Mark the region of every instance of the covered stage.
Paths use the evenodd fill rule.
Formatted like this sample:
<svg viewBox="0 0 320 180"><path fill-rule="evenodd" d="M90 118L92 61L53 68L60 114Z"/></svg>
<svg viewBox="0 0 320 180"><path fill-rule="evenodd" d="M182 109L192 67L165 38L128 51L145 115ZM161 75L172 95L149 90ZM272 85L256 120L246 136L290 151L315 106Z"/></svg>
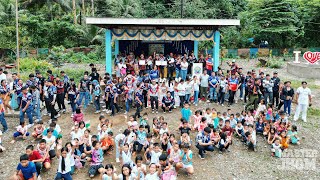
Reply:
<svg viewBox="0 0 320 180"><path fill-rule="evenodd" d="M149 55L155 51L166 54L172 52L180 54L190 54L192 51L197 59L198 57L198 49L199 41L213 40L214 42L213 49L214 71L217 71L219 65L220 43L220 35L219 28L226 26L240 26L240 20L234 19L154 19L148 18L144 19L128 18L96 18L86 17L86 24L95 25L106 29L105 33L106 51L106 72L112 73L112 42L115 46L114 51L114 55L117 56L120 52L127 53L131 52L142 53Z"/></svg>

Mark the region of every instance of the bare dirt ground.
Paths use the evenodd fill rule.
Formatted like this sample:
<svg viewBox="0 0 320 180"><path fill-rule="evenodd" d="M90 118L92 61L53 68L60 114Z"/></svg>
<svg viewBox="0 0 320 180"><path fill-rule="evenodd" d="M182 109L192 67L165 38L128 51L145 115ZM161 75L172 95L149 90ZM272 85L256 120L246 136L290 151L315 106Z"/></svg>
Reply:
<svg viewBox="0 0 320 180"><path fill-rule="evenodd" d="M205 160L201 160L197 155L197 150L193 145L191 149L194 153L193 161L195 172L194 176L188 177L184 171L180 171L177 179L271 179L320 179L320 172L319 168L320 158L320 151L317 157L308 160L316 160L316 169L307 169L301 170L294 168L282 169L284 161L270 156L270 149L262 137L258 136L258 152L248 152L245 147L238 139L234 139L233 143L230 149L232 151L220 154L216 151L207 154ZM24 153L25 147L29 144L37 144L30 138L24 141L18 141L12 145L9 142L14 131L14 127L18 125L18 117L13 118L6 118L10 129L3 137L3 145L7 150L0 154L0 179L6 179L13 174L19 161L19 156ZM319 123L319 117L312 116L308 116L308 123L303 123L300 121L294 122L298 127L299 136L302 138L301 145L297 146L291 145L288 149L299 149L320 150L320 141L318 137ZM58 123L61 127L63 136L63 143L68 142L70 138L70 130L73 124L69 113L60 116ZM169 125L170 130L173 131L179 125L180 111L177 109L170 113L164 114L160 113L156 116L164 116ZM117 134L124 130L125 120L123 113L120 113L114 117L107 117L113 120L114 124L113 131ZM92 134L98 133L96 129L99 115L93 114L93 105L85 113L85 118L91 120L91 126ZM225 112L228 107L222 107L215 104L205 103L202 102L198 107L190 106L193 112L198 109L205 109L206 107L215 108L221 112ZM44 170L41 175L42 179L53 180L57 167L57 160L54 160L52 170L45 172ZM320 109L319 97L320 89L319 83L318 86L313 85L312 92L314 96L313 105L315 108ZM303 80L299 78L286 73L285 67L277 70L281 79L296 81ZM78 171L73 175L73 179L90 179L88 175L88 164L86 167ZM240 67L244 67L244 72L255 68L254 61L239 61ZM117 169L119 174L120 166L115 163L114 153L110 156L105 156L104 163L112 163ZM232 113L241 112L244 108L241 100L237 104L230 107ZM149 122L155 115L150 113L150 108L143 111L149 113ZM274 69L265 68L265 72L272 73ZM315 80L306 80L312 84L316 84ZM44 120L45 124L49 118L45 116ZM133 110L128 114L134 114ZM289 167L286 163L284 167ZM293 111L295 110L295 106L293 106ZM178 135L176 131L173 132ZM98 177L93 179L99 179Z"/></svg>

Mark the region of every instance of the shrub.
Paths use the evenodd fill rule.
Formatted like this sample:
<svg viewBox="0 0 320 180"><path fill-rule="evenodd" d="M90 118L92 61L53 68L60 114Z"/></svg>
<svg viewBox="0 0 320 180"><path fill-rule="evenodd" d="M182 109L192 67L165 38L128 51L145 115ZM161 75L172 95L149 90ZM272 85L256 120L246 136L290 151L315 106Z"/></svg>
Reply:
<svg viewBox="0 0 320 180"><path fill-rule="evenodd" d="M49 63L49 62L45 60L41 60L34 58L24 58L20 59L20 71L23 72L34 73L36 69L43 73L47 71L49 69L53 69L53 65Z"/></svg>

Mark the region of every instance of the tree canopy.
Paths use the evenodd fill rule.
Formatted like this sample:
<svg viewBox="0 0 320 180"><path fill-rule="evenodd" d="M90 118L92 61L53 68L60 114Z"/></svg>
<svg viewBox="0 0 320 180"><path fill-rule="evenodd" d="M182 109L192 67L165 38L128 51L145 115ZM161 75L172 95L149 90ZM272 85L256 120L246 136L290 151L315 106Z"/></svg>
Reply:
<svg viewBox="0 0 320 180"><path fill-rule="evenodd" d="M298 47L315 47L320 45L320 36L318 36L320 21L320 0L182 0L79 0L72 0L68 1L60 0L19 0L19 32L21 39L21 48L43 48L63 45L65 47L100 45L103 43L103 29L92 26L85 25L84 20L84 16L105 17L148 18L181 18L181 7L183 18L194 18L223 19L236 18L241 20L241 26L237 27L227 27L221 29L221 46L228 48L258 47L261 42L267 41L272 48ZM15 0L0 0L0 48L15 49ZM254 42L248 40L254 38ZM210 43L203 43L204 46Z"/></svg>

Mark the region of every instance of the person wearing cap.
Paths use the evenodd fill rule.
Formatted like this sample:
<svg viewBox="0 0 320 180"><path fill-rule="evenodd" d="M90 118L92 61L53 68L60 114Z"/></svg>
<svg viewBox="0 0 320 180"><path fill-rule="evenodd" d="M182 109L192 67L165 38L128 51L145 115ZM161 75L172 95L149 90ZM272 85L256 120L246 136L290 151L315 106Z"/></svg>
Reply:
<svg viewBox="0 0 320 180"><path fill-rule="evenodd" d="M68 87L70 86L69 80L70 82L70 80L68 76L65 72L66 71L60 71L60 75L62 82L63 80L64 86L64 91L65 89L64 94L66 95Z"/></svg>
<svg viewBox="0 0 320 180"><path fill-rule="evenodd" d="M280 78L278 77L278 73L276 70L273 74L273 75L272 79L274 83L273 90L273 104L275 104L275 107L278 107L279 103L280 92L279 89L280 91L279 85L280 87Z"/></svg>
<svg viewBox="0 0 320 180"><path fill-rule="evenodd" d="M70 102L71 109L72 111L71 118L73 118L73 117L76 112L76 101L78 94L77 88L75 83L74 82L74 78L70 78L70 86L68 87L67 94L68 99Z"/></svg>
<svg viewBox="0 0 320 180"><path fill-rule="evenodd" d="M156 109L156 113L158 113L158 101L159 91L159 87L155 80L153 79L151 84L148 85L148 97L149 95L152 111L152 113L154 113Z"/></svg>
<svg viewBox="0 0 320 180"><path fill-rule="evenodd" d="M305 122L307 122L307 114L308 106L311 106L312 104L311 90L307 87L307 83L306 81L302 81L302 86L297 89L296 94L296 98L295 96L296 102L297 104L295 113L294 117L294 121L297 121L300 115L300 114L302 110L302 120Z"/></svg>
<svg viewBox="0 0 320 180"><path fill-rule="evenodd" d="M65 92L65 87L64 82L62 79L61 81L59 77L56 77L56 81L57 95L57 101L58 107L60 112L65 113L66 111L65 102L64 104Z"/></svg>
<svg viewBox="0 0 320 180"><path fill-rule="evenodd" d="M47 87L45 92L44 93L46 104L48 112L50 112L51 120L52 120L60 116L56 111L55 108L54 108L57 96L57 90L56 86L54 86L52 81L50 80L48 80L47 83Z"/></svg>
<svg viewBox="0 0 320 180"><path fill-rule="evenodd" d="M84 75L82 79L80 80L78 90L79 88L79 96L77 104L79 106L83 105L82 104L83 99L84 99L84 103L83 108L86 109L89 103L90 95L90 80L88 76L89 75Z"/></svg>
<svg viewBox="0 0 320 180"><path fill-rule="evenodd" d="M101 112L100 109L100 100L101 92L101 88L98 81L97 80L93 80L92 82L93 86L94 102L95 107L96 109L95 114L97 114Z"/></svg>
<svg viewBox="0 0 320 180"><path fill-rule="evenodd" d="M33 109L32 100L32 95L28 92L28 88L25 86L20 90L22 91L21 96L20 113L20 122L24 122L24 117L26 113L29 120L29 123L28 128L32 127L33 125L33 118L32 113Z"/></svg>
<svg viewBox="0 0 320 180"><path fill-rule="evenodd" d="M0 68L0 83L2 80L6 80L7 78L6 79L6 74L4 73L2 68Z"/></svg>
<svg viewBox="0 0 320 180"><path fill-rule="evenodd" d="M218 100L218 104L221 104L219 105L224 106L225 94L227 90L228 82L225 78L225 77L223 74L220 78L218 85L219 85Z"/></svg>
<svg viewBox="0 0 320 180"><path fill-rule="evenodd" d="M44 98L43 94L44 94L43 90L45 83L45 79L42 75L41 72L37 71L36 74L36 76L38 80L38 85L40 93L40 99L43 103L44 102Z"/></svg>
<svg viewBox="0 0 320 180"><path fill-rule="evenodd" d="M33 112L32 111L33 116L36 116L36 122L42 121L40 120L42 119L41 116L40 99L40 92L37 88L37 87L33 85L31 86L30 87L30 91L31 89L30 93L32 94L32 98Z"/></svg>
<svg viewBox="0 0 320 180"><path fill-rule="evenodd" d="M266 106L268 104L273 104L273 89L274 83L270 76L270 74L267 74L265 79L263 80L264 94L264 98Z"/></svg>
<svg viewBox="0 0 320 180"><path fill-rule="evenodd" d="M212 72L211 75L208 80L209 86L209 90L210 94L209 92L210 101L212 102L212 101L216 102L217 101L216 90L218 83L218 79L219 81L218 77L217 77L215 72Z"/></svg>

